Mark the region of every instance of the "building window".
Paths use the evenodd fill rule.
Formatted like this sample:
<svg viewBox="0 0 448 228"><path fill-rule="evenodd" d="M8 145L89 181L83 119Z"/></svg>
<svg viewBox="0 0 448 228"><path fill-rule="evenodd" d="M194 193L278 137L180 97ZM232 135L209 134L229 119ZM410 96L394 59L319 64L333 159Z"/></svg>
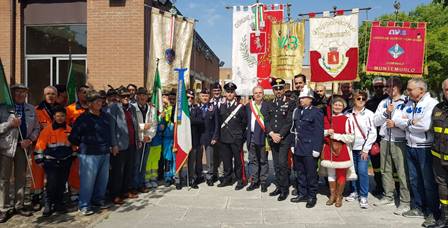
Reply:
<svg viewBox="0 0 448 228"><path fill-rule="evenodd" d="M61 25L39 26L26 26L26 55L39 55L62 54L69 54L69 40L71 40L71 54L87 54L87 27L84 23L84 25Z"/></svg>

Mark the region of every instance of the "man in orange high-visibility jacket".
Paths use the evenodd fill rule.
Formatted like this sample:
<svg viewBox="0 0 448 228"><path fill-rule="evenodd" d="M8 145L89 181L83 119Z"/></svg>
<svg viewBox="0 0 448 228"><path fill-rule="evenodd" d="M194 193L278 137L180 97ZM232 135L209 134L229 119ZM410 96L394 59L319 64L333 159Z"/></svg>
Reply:
<svg viewBox="0 0 448 228"><path fill-rule="evenodd" d="M46 185L45 204L43 214L44 217L49 217L54 211L63 212L67 212L63 202L63 198L65 187L68 177L72 160L72 149L68 137L71 131L71 127L67 126L65 120L66 112L65 108L61 106L58 106L53 109L54 115L54 120L51 125L46 126L41 132L36 144L34 158L36 163L44 168L47 179Z"/></svg>
<svg viewBox="0 0 448 228"><path fill-rule="evenodd" d="M78 117L85 112L88 108L86 97L86 94L89 88L88 86L84 85L77 88L78 101L73 103L66 107L67 114L66 115L66 121L69 126L72 126ZM79 160L76 158L74 158L71 165L69 177L68 181L72 194L79 191L80 187L79 168Z"/></svg>
<svg viewBox="0 0 448 228"><path fill-rule="evenodd" d="M53 109L56 101L57 93L57 89L52 86L45 87L43 92L44 96L44 100L36 107L36 114L41 130L50 125L51 125L53 118ZM41 166L37 165L34 158L34 153L32 156L32 163L31 167L32 173L34 179L34 183L31 188L33 190L32 203L33 209L37 211L41 209L42 206L41 201L44 184L45 175L44 170Z"/></svg>

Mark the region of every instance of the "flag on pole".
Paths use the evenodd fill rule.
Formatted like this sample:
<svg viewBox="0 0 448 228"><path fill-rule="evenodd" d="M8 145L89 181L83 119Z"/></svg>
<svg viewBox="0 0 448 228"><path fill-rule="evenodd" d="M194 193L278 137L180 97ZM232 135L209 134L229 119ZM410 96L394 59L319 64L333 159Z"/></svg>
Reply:
<svg viewBox="0 0 448 228"><path fill-rule="evenodd" d="M186 93L186 89L184 79L184 75L188 68L182 68L174 70L179 74L178 80L177 101L175 113L175 117L174 144L174 148L177 152L176 153L176 173L178 173L187 159L188 155L192 148L191 131L190 119L190 115Z"/></svg>
<svg viewBox="0 0 448 228"><path fill-rule="evenodd" d="M72 103L76 102L76 76L75 72L73 68L73 62L70 54L69 59L69 66L68 77L66 86L68 98L68 104L72 104Z"/></svg>
<svg viewBox="0 0 448 228"><path fill-rule="evenodd" d="M151 101L152 103L155 107L157 111L157 117L159 123L161 120L160 115L163 111L162 91L161 82L158 67L158 59L157 61L157 65L154 78L154 82L152 92L152 96Z"/></svg>
<svg viewBox="0 0 448 228"><path fill-rule="evenodd" d="M3 65L2 64L0 59L0 104L2 104L8 106L13 107L14 105L10 92L4 71Z"/></svg>

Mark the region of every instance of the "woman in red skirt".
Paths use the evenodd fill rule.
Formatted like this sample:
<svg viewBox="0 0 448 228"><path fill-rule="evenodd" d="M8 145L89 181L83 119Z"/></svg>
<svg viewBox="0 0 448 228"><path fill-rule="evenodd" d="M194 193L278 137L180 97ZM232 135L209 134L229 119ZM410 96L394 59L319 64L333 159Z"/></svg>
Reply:
<svg viewBox="0 0 448 228"><path fill-rule="evenodd" d="M325 203L329 206L335 204L336 207L342 207L342 194L345 186L347 171L353 165L353 161L351 157L351 153L350 144L354 141L354 136L352 132L352 127L348 118L342 112L347 105L344 99L340 97L332 97L332 115L327 115L324 120L324 129L325 141L321 161L321 165L327 168L328 172L328 178L331 194L329 200Z"/></svg>

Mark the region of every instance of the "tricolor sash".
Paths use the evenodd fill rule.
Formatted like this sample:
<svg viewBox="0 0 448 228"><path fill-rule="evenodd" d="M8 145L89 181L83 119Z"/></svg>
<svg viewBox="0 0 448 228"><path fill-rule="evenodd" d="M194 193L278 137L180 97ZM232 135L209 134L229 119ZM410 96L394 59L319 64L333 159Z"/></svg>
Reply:
<svg viewBox="0 0 448 228"><path fill-rule="evenodd" d="M250 107L251 111L254 115L256 120L264 132L266 132L266 128L264 124L264 117L260 110L256 104L254 106L253 101L250 102Z"/></svg>

